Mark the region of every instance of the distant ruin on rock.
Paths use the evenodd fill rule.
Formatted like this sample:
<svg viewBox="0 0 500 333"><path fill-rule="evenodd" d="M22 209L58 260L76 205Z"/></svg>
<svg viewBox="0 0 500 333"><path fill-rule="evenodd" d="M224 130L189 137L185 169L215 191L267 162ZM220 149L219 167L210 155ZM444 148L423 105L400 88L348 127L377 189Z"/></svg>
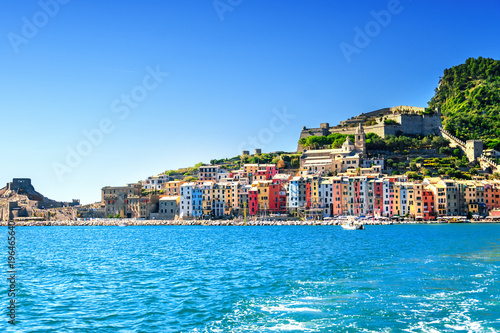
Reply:
<svg viewBox="0 0 500 333"><path fill-rule="evenodd" d="M0 189L0 220L10 220L18 218L30 217L34 216L35 212L42 213L39 211L53 208L76 206L80 204L79 200L76 199L71 202L59 202L48 198L35 190L30 178L14 178L12 181L7 183L6 186Z"/></svg>

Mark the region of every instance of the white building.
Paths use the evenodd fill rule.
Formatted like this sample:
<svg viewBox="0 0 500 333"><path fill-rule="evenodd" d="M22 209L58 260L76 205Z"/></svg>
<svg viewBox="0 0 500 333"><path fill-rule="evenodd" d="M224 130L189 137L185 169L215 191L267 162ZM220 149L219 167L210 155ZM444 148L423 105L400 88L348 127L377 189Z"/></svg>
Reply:
<svg viewBox="0 0 500 333"><path fill-rule="evenodd" d="M158 191L162 189L162 184L168 182L170 179L170 177L164 174L160 174L160 175L148 177L146 180L142 181L141 182L142 187L146 190L150 191L154 190L158 190Z"/></svg>
<svg viewBox="0 0 500 333"><path fill-rule="evenodd" d="M288 184L287 191L287 205L289 209L295 209L303 207L306 205L305 196L305 183L303 177L293 177Z"/></svg>
<svg viewBox="0 0 500 333"><path fill-rule="evenodd" d="M180 190L180 218L182 218L191 217L193 212L193 190L195 186L195 183L189 182L191 183L186 183L181 185Z"/></svg>
<svg viewBox="0 0 500 333"><path fill-rule="evenodd" d="M333 189L332 178L327 178L320 181L318 191L321 208L323 208L323 216L330 216L334 213L332 212L333 198Z"/></svg>

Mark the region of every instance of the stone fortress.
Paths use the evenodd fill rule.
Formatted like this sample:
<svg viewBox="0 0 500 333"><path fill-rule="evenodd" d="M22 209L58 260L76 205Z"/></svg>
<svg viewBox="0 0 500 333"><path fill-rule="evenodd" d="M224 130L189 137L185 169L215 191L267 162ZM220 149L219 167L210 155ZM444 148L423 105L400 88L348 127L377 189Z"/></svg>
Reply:
<svg viewBox="0 0 500 333"><path fill-rule="evenodd" d="M299 138L305 138L311 136L327 136L332 133L349 134L355 134L357 128L360 124L363 126L365 133L374 133L382 137L399 133L407 135L422 135L439 134L441 125L441 111L437 110L431 113L425 112L425 108L408 106L396 106L398 107L385 108L365 113L359 115L340 122L339 125L332 127L327 123L321 123L319 128L306 128L304 125ZM298 145L298 152L304 151L302 146Z"/></svg>
<svg viewBox="0 0 500 333"><path fill-rule="evenodd" d="M36 191L29 178L14 178L12 182L8 182L5 187L0 188L0 221L10 220L24 218L35 217L36 213L43 215L47 220L47 210L49 209L78 206L80 204L79 200L75 199L71 202L59 202L48 198Z"/></svg>

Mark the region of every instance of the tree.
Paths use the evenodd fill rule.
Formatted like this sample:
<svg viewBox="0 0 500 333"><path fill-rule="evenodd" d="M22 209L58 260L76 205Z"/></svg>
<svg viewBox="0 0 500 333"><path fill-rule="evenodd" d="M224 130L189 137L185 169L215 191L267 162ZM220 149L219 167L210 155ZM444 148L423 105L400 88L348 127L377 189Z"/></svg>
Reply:
<svg viewBox="0 0 500 333"><path fill-rule="evenodd" d="M432 138L428 136L427 136L423 138L422 143L425 146L431 146L432 142Z"/></svg>
<svg viewBox="0 0 500 333"><path fill-rule="evenodd" d="M442 154L447 155L451 155L452 153L452 152L451 148L447 147L443 147L439 148L439 153Z"/></svg>
<svg viewBox="0 0 500 333"><path fill-rule="evenodd" d="M281 159L280 159L277 164L278 169L284 169L286 166L285 162Z"/></svg>
<svg viewBox="0 0 500 333"><path fill-rule="evenodd" d="M415 180L419 180L423 178L422 176L415 172L407 172L406 174L409 179Z"/></svg>
<svg viewBox="0 0 500 333"><path fill-rule="evenodd" d="M246 155L244 156L242 156L241 161L243 164L248 164L250 160L250 156Z"/></svg>
<svg viewBox="0 0 500 333"><path fill-rule="evenodd" d="M431 144L432 148L437 149L438 149L441 147L445 147L449 146L449 141L440 136L436 136L432 138Z"/></svg>
<svg viewBox="0 0 500 333"><path fill-rule="evenodd" d="M454 156L459 157L463 154L462 153L460 149L457 148L453 150L453 154Z"/></svg>
<svg viewBox="0 0 500 333"><path fill-rule="evenodd" d="M300 166L299 158L295 156L293 158L292 156L291 162L291 166L294 168L299 168Z"/></svg>
<svg viewBox="0 0 500 333"><path fill-rule="evenodd" d="M385 119L384 122L384 124L389 125L399 125L399 123L392 119Z"/></svg>
<svg viewBox="0 0 500 333"><path fill-rule="evenodd" d="M489 177L492 179L500 179L500 174L499 172L495 172Z"/></svg>

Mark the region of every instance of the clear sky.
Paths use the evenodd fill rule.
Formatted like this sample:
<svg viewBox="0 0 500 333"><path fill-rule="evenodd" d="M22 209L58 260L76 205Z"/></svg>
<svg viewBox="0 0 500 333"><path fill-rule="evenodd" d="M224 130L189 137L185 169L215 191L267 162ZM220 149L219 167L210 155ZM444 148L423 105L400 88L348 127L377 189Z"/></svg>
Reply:
<svg viewBox="0 0 500 333"><path fill-rule="evenodd" d="M467 58L480 56L500 59L500 4L497 0L474 1L332 1L194 0L190 1L150 0L136 1L24 0L3 2L0 14L1 57L0 106L0 185L18 177L29 177L38 191L53 199L64 201L79 197L84 204L100 200L100 187L135 182L164 171L239 154L242 149L262 148L263 152L295 150L302 126L317 127L322 121L335 125L343 119L380 108L400 105L425 106L432 96L444 69L464 62Z"/></svg>

